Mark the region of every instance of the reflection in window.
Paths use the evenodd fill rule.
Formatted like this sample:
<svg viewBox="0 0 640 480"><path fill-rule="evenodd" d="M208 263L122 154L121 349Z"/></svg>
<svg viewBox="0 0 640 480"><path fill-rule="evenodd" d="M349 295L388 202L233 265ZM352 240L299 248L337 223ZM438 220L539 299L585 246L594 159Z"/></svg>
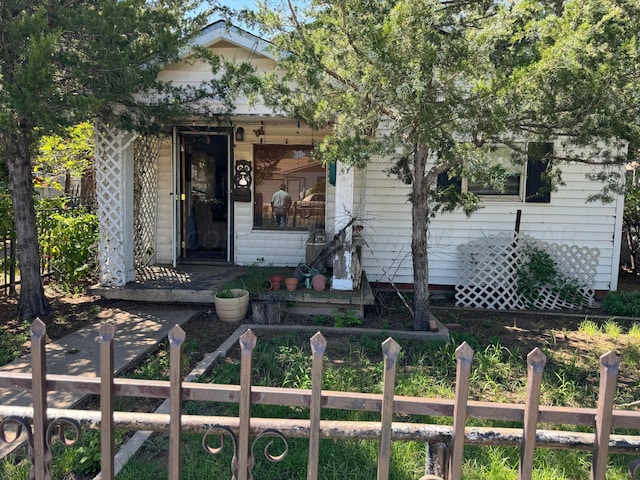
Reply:
<svg viewBox="0 0 640 480"><path fill-rule="evenodd" d="M312 146L288 145L254 145L254 227L265 229L308 229L312 227L324 228L325 220L325 202L326 172L324 166L310 157Z"/></svg>
<svg viewBox="0 0 640 480"><path fill-rule="evenodd" d="M506 196L521 197L521 184L523 169L524 168L522 160L514 165L514 158L516 155L510 148L499 146L493 149L490 154L490 158L494 164L500 165L511 171L504 180L503 188L499 189L493 186L469 181L467 183L467 191L477 195L496 196Z"/></svg>

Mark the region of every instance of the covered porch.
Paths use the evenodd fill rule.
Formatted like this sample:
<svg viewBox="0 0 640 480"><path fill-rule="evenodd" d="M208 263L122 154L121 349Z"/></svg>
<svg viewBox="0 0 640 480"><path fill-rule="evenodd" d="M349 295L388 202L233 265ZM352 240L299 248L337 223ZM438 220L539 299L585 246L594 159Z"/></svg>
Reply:
<svg viewBox="0 0 640 480"><path fill-rule="evenodd" d="M136 269L135 279L123 286L105 286L97 285L89 289L90 293L108 299L160 303L213 304L214 293L228 282L241 276L246 271L246 267L227 264L218 265L184 264L176 267L164 266L143 266ZM369 283L363 273L359 288L349 291L326 290L319 292L300 286L297 290L290 292L283 289L278 291L268 291L261 294L263 300L280 302L283 310L291 313L311 315L322 314L330 315L346 311L354 311L358 317L363 318L365 305L374 305L375 298ZM293 272L293 267L282 267L283 273L289 270Z"/></svg>

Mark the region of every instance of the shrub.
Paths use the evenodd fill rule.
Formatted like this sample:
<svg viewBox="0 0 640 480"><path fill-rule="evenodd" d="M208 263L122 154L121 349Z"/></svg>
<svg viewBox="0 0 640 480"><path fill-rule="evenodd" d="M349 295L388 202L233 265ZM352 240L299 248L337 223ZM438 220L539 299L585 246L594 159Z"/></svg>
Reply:
<svg viewBox="0 0 640 480"><path fill-rule="evenodd" d="M550 253L535 245L526 245L523 250L525 260L523 264L516 269L516 291L526 299L529 308L534 308L535 301L539 298L540 288L547 288L556 293L561 299L576 305L584 304L585 299L581 291L582 286L579 280L568 276L560 271L556 262L552 257Z"/></svg>
<svg viewBox="0 0 640 480"><path fill-rule="evenodd" d="M631 292L611 292L603 299L603 305L609 314L621 316L640 317L640 292L636 291Z"/></svg>
<svg viewBox="0 0 640 480"><path fill-rule="evenodd" d="M628 259L623 259L623 263L627 263L635 273L640 273L640 184L634 184L628 180L625 190L625 194L623 220L623 241L628 250L629 255Z"/></svg>
<svg viewBox="0 0 640 480"><path fill-rule="evenodd" d="M38 202L39 232L40 247L45 254L45 259L55 278L62 285L68 287L86 278L92 271L95 264L96 248L98 237L98 223L97 216L82 209L66 209L63 200L45 200Z"/></svg>

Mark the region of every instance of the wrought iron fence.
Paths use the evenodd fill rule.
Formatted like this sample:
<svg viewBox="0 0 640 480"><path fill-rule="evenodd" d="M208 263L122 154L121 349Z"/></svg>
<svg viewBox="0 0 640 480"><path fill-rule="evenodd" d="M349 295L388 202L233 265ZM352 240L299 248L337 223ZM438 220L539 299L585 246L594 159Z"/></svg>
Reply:
<svg viewBox="0 0 640 480"><path fill-rule="evenodd" d="M392 443L398 441L420 441L429 444L428 469L422 479L445 478L449 480L460 479L464 445L520 446L519 479L532 479L534 451L537 447L592 451L591 480L604 480L609 452L640 454L640 436L610 434L613 428L640 429L640 412L614 409L614 397L620 360L612 351L601 356L599 396L595 408L550 407L539 404L541 381L546 358L537 347L528 356L528 385L525 404L468 401L468 392L473 350L464 342L456 351L456 392L453 400L395 395L395 375L400 347L391 337L382 343L384 370L382 395L322 390L323 358L327 342L319 332L311 338L311 389L252 386L251 378L256 335L249 329L239 339L241 353L239 385L203 384L182 381L182 351L185 339L184 331L177 325L169 334L170 354L170 381L151 381L113 378L113 345L116 328L108 322L100 326L100 377L47 375L45 360L45 324L37 319L32 326L32 373L0 372L0 388L32 390L33 408L0 406L0 441L12 442L8 431L10 424L27 433L32 465L31 478L42 480L49 479L50 439L57 435L66 446L77 440L83 426L101 430L101 479L114 479L114 429L169 431L168 479L179 479L181 474L181 437L186 432L230 438L234 453L230 471L233 479L245 480L253 478L254 446L257 438L268 436L283 442L281 452L273 455L267 446L265 456L276 463L287 455L287 438L308 438L308 479L318 479L320 438L377 440L379 444L377 479L389 479ZM48 391L68 391L100 395L100 411L47 409ZM169 399L169 414L113 411L115 396L140 396ZM238 417L191 415L183 414L182 404L184 400L238 403ZM309 420L251 417L251 404L284 405L309 409ZM321 420L322 408L380 412L380 421L374 422ZM393 416L399 413L453 418L452 425L396 422ZM466 427L467 419L504 420L520 422L523 428ZM539 423L593 427L593 432L540 429ZM632 463L629 470L632 480L640 469L640 458ZM209 454L219 454L223 447L211 448L203 438L203 446Z"/></svg>

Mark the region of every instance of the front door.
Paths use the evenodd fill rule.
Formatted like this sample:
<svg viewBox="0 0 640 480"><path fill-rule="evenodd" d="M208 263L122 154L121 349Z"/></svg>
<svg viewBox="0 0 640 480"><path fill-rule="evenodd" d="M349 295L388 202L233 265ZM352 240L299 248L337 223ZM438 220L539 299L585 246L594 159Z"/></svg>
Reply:
<svg viewBox="0 0 640 480"><path fill-rule="evenodd" d="M183 262L211 262L228 261L230 257L229 238L229 162L229 136L226 132L208 131L181 130L179 137L180 147L180 218L181 258Z"/></svg>

